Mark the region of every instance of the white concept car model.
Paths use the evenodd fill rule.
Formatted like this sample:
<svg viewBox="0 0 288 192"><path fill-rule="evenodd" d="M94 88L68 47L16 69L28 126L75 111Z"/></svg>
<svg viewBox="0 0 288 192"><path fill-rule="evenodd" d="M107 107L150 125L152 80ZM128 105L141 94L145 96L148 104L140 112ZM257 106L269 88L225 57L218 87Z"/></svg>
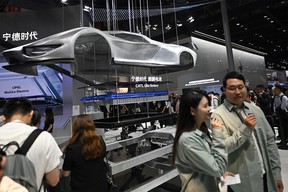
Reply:
<svg viewBox="0 0 288 192"><path fill-rule="evenodd" d="M190 69L195 66L197 55L192 49L182 46L158 42L140 34L122 31L101 31L94 28L86 27L80 27L49 36L40 40L4 51L3 54L9 64L3 67L8 70L20 73L32 75L37 75L37 65L54 65L60 63L69 63L73 74L79 74L104 73L116 66L131 66L148 67L158 74L167 72L171 72Z"/></svg>

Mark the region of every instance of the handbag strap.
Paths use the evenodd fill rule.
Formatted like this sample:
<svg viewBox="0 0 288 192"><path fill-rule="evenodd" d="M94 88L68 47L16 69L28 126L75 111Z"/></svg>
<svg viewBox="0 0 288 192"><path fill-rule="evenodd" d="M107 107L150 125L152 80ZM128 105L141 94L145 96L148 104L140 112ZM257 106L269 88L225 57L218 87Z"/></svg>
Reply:
<svg viewBox="0 0 288 192"><path fill-rule="evenodd" d="M111 172L108 160L107 155L106 149L106 145L104 140L102 136L100 134L100 136L101 140L100 138L103 148L103 149L105 156L105 161L104 161L106 165L107 171L107 172L109 175L110 176L111 176Z"/></svg>

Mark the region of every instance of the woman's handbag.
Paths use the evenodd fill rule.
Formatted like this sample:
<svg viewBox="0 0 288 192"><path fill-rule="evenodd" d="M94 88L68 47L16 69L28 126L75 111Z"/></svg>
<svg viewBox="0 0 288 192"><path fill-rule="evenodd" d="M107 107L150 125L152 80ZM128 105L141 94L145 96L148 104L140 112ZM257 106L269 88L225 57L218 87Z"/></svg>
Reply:
<svg viewBox="0 0 288 192"><path fill-rule="evenodd" d="M110 172L110 167L108 161L106 150L106 146L104 141L102 137L101 136L101 141L105 147L105 155L106 161L105 161L107 173L106 172L106 176L108 187L108 192L119 192L119 187L115 184L113 180L111 170Z"/></svg>
<svg viewBox="0 0 288 192"><path fill-rule="evenodd" d="M110 172L109 170L107 174L106 174L108 186L108 191L111 192L118 192L119 191L119 187L118 186L114 184L112 177L110 176Z"/></svg>

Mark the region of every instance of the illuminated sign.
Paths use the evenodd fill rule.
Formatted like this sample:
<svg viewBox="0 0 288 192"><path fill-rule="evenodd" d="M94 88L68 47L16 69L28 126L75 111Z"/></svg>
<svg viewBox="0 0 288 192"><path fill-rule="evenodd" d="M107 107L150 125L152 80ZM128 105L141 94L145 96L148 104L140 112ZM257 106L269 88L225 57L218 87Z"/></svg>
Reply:
<svg viewBox="0 0 288 192"><path fill-rule="evenodd" d="M218 83L219 81L220 80L216 80L213 78L209 79L205 79L192 81L189 81L188 84L185 84L185 87L190 86L199 85L203 84Z"/></svg>
<svg viewBox="0 0 288 192"><path fill-rule="evenodd" d="M162 77L158 76L132 76L131 78L131 82L135 82L138 84L135 84L135 88L149 88L154 87L152 88L159 87L159 85L154 83L157 83L162 82ZM137 83L138 82L140 83Z"/></svg>
<svg viewBox="0 0 288 192"><path fill-rule="evenodd" d="M33 79L34 78L27 78L25 79L1 80L0 95L0 97L7 98L22 97L38 95L43 95L40 88L37 88L37 85Z"/></svg>
<svg viewBox="0 0 288 192"><path fill-rule="evenodd" d="M147 76L149 77L145 76L132 76L131 79L132 82L148 82L146 81L151 82L162 82L162 77L154 76Z"/></svg>

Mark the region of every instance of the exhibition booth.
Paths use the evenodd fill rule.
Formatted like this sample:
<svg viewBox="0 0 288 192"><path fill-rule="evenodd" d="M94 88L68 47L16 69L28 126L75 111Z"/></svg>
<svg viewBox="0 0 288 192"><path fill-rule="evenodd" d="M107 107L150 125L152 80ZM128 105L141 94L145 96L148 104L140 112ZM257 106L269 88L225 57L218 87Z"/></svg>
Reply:
<svg viewBox="0 0 288 192"><path fill-rule="evenodd" d="M221 94L222 78L229 69L225 41L220 39L197 32L183 38L176 34L168 41L154 41L146 29L133 30L140 26L134 23L137 18L129 17L127 25L122 25L127 19L121 19L121 12L118 12L118 19L114 19L113 10L110 15L104 10L91 7L85 8L77 5L38 11L12 12L8 14L0 14L0 36L1 42L5 42L6 48L1 54L0 67L0 86L1 109L5 100L17 97L27 97L43 114L46 107L54 108L55 116L54 132L52 133L60 147L64 147L71 135L71 124L76 115L85 113L90 114L94 121L98 133L105 138L111 171L116 183L124 191L147 191L159 188L174 190L181 188L177 170L171 164L172 145L175 133L175 121L177 113L170 108L164 113L156 110L149 104L169 103L171 94L175 96L182 95L183 91L191 89L198 89ZM265 63L265 53L235 44L231 44L234 57L235 69L244 74L247 80L247 85L253 88L258 84L267 84L267 75ZM173 8L147 16L147 12L139 13L138 22L142 22L142 18L165 19L165 15L185 11L188 7ZM112 22L122 22L121 28ZM205 3L193 7L206 6ZM162 27L162 32L168 28ZM131 13L127 12L125 17Z"/></svg>

